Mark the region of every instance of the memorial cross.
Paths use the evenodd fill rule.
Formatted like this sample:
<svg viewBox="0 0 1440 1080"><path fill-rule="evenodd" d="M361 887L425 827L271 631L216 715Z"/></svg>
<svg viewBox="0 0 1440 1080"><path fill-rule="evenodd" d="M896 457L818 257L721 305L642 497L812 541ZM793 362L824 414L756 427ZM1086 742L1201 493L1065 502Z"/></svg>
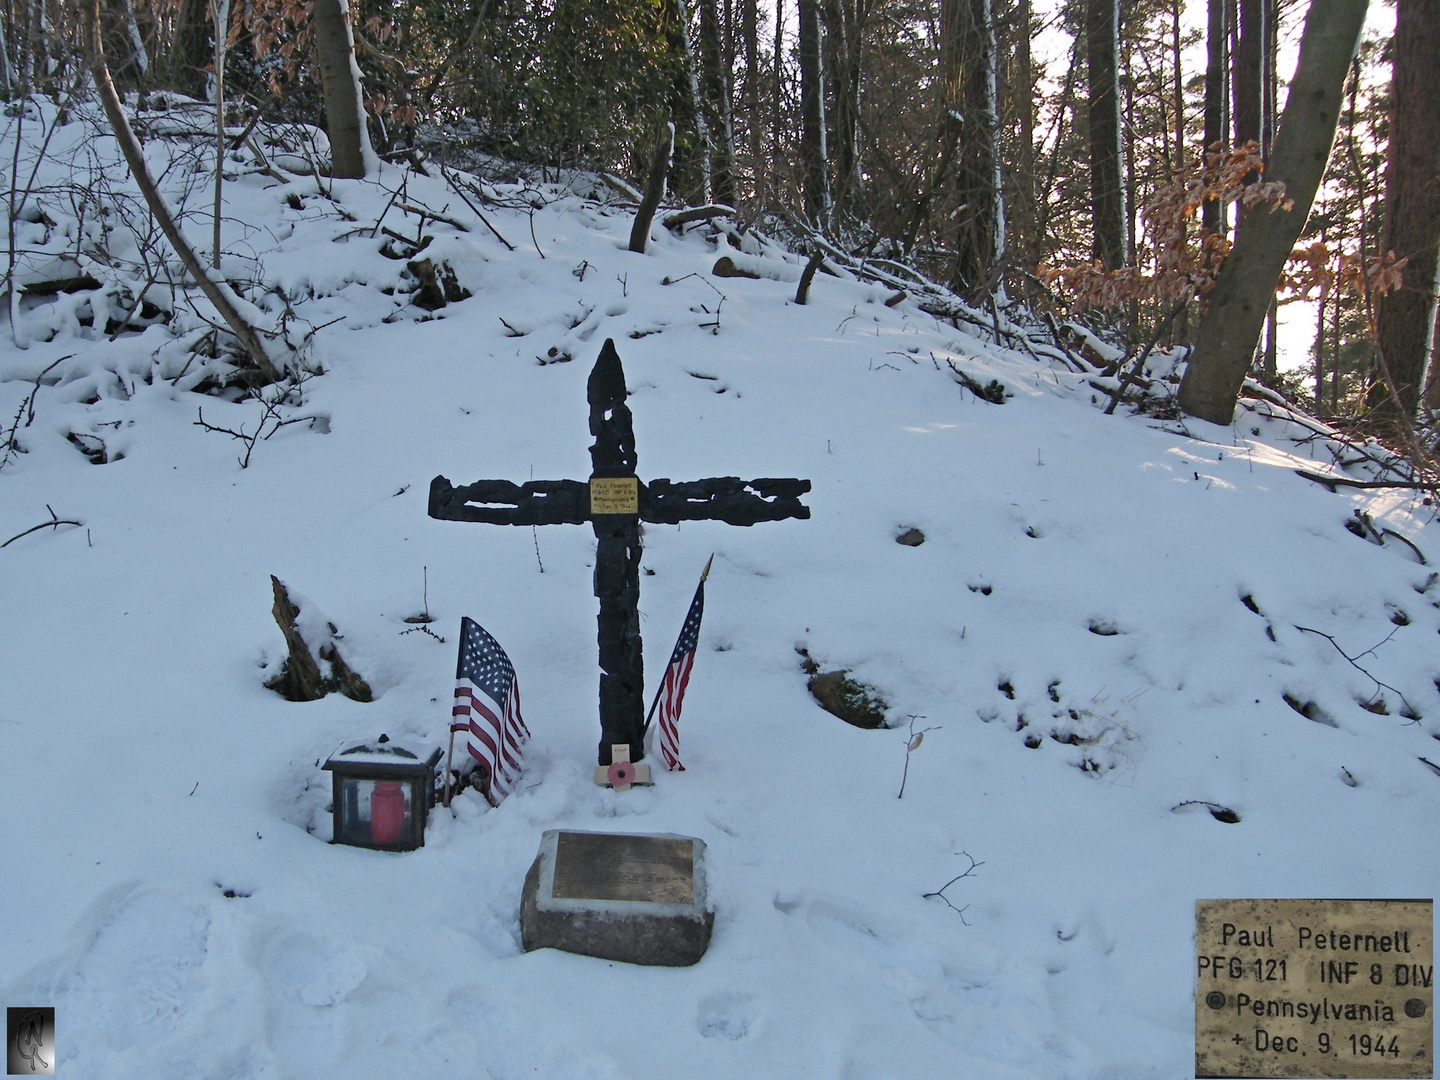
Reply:
<svg viewBox="0 0 1440 1080"><path fill-rule="evenodd" d="M609 767L616 744L628 745L631 762L643 759L644 711L642 648L638 612L641 521L671 524L692 520L716 520L738 525L811 516L799 497L812 488L809 479L765 478L743 481L733 476L676 482L667 479L639 482L631 413L626 404L625 376L612 340L607 340L588 379L587 394L590 410L592 474L589 481L532 481L518 485L504 480L482 480L457 488L441 475L431 482L428 513L438 519L517 525L592 523L597 542L593 589L600 605L598 618L600 739L597 764Z"/></svg>

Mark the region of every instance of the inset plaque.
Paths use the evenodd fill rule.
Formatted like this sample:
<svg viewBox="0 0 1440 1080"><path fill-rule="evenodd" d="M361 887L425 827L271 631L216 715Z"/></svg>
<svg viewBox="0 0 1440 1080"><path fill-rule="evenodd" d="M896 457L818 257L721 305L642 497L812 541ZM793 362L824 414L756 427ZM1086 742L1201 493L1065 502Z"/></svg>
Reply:
<svg viewBox="0 0 1440 1080"><path fill-rule="evenodd" d="M694 900L694 840L682 837L569 832L561 832L557 842L552 896L565 899L616 900L687 904Z"/></svg>
<svg viewBox="0 0 1440 1080"><path fill-rule="evenodd" d="M684 966L696 963L707 949L715 915L706 906L705 842L695 838L668 834L626 834L547 830L523 888L521 914L522 942L527 951L549 947L583 955L646 965Z"/></svg>
<svg viewBox="0 0 1440 1080"><path fill-rule="evenodd" d="M590 504L591 515L639 515L638 490L638 477L628 476L624 477L592 477L589 482Z"/></svg>
<svg viewBox="0 0 1440 1080"><path fill-rule="evenodd" d="M1207 900L1196 902L1196 995L1195 1068L1197 1078L1433 1078L1433 903L1429 900Z"/></svg>

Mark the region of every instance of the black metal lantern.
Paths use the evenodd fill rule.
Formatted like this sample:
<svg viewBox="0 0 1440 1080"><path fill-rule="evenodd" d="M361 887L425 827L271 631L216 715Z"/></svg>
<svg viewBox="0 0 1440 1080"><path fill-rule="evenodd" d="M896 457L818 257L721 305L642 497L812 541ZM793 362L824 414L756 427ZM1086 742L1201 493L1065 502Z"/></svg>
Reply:
<svg viewBox="0 0 1440 1080"><path fill-rule="evenodd" d="M426 758L382 734L376 742L359 744L331 755L322 768L332 772L333 794L333 842L384 850L403 851L422 847L428 809L434 805L434 776L442 751L437 747Z"/></svg>

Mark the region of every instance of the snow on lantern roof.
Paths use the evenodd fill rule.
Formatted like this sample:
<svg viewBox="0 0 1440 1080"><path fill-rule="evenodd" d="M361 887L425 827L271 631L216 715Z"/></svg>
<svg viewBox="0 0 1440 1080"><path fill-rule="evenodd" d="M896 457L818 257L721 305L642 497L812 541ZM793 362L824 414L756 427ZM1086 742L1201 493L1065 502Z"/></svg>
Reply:
<svg viewBox="0 0 1440 1080"><path fill-rule="evenodd" d="M383 733L377 740L359 743L337 751L327 760L323 768L332 771L336 766L347 771L351 768L383 767L421 771L433 768L441 756L441 751L437 746L424 758L417 750L392 740Z"/></svg>

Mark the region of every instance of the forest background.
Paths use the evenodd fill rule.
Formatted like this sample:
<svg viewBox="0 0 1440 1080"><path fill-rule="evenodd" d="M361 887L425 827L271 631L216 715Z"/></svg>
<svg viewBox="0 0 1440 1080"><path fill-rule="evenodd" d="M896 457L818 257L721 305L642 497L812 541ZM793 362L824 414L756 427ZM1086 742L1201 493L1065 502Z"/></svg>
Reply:
<svg viewBox="0 0 1440 1080"><path fill-rule="evenodd" d="M76 91L98 58L139 109L159 90L224 103L232 130L265 118L327 124L337 175L363 174L370 151L423 168L476 165L545 174L596 169L639 196L653 156L673 139L665 177L674 201L732 208L741 230L757 226L808 251L929 277L981 309L1020 306L1082 351L1092 334L1123 349L1194 345L1216 277L1245 214L1266 215L1297 193L1263 185L1303 24L1338 13L1348 0L1087 0L1036 7L1031 0L430 0L420 3L332 0L98 0L99 37L87 51L86 8L61 0L5 0L0 7L6 99L42 91L57 100ZM1360 423L1414 447L1440 402L1440 379L1425 378L1434 358L1440 190L1440 0L1376 0L1343 81L1327 169L1252 350L1238 359L1247 374L1336 423ZM334 85L348 81L365 124L340 125L351 112ZM11 180L12 251L20 175Z"/></svg>

